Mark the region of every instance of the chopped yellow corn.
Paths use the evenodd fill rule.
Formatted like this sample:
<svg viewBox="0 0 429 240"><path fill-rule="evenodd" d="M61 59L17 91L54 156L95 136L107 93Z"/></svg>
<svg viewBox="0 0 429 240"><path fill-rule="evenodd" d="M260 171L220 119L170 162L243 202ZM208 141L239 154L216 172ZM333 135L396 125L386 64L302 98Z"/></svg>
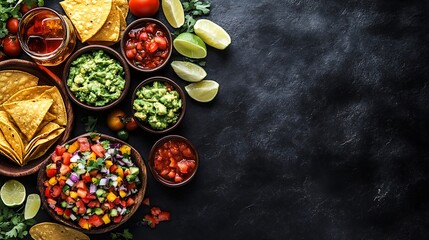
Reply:
<svg viewBox="0 0 429 240"><path fill-rule="evenodd" d="M51 177L48 182L49 182L50 185L53 186L57 184L57 181L55 177Z"/></svg>
<svg viewBox="0 0 429 240"><path fill-rule="evenodd" d="M123 169L120 167L119 166L115 172L119 177L123 178L124 176Z"/></svg>
<svg viewBox="0 0 429 240"><path fill-rule="evenodd" d="M80 142L76 141L71 145L70 145L67 151L70 153L74 153L75 151L79 149L79 143Z"/></svg>
<svg viewBox="0 0 429 240"><path fill-rule="evenodd" d="M127 145L123 145L120 147L120 152L121 150L122 154L125 154L130 155L131 151L131 148Z"/></svg>
<svg viewBox="0 0 429 240"><path fill-rule="evenodd" d="M115 200L117 197L114 193L110 192L109 193L107 196L107 200L110 202L116 201Z"/></svg>
<svg viewBox="0 0 429 240"><path fill-rule="evenodd" d="M111 222L110 218L108 214L105 214L102 218L102 219L105 225L106 224L107 224Z"/></svg>
<svg viewBox="0 0 429 240"><path fill-rule="evenodd" d="M71 198L76 199L78 197L77 192L73 191L69 191L71 192L69 193Z"/></svg>
<svg viewBox="0 0 429 240"><path fill-rule="evenodd" d="M113 165L113 162L109 160L106 160L105 163L106 168L110 169L109 168Z"/></svg>
<svg viewBox="0 0 429 240"><path fill-rule="evenodd" d="M125 191L121 190L120 189L119 194L121 197L122 198L124 198L127 194Z"/></svg>

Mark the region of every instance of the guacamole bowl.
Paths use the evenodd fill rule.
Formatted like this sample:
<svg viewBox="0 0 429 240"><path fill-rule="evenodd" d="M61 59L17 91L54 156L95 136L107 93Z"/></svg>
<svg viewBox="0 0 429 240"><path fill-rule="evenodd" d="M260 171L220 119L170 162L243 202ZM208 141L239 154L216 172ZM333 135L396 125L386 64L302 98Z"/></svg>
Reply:
<svg viewBox="0 0 429 240"><path fill-rule="evenodd" d="M155 76L142 81L136 88L132 96L132 114L138 125L144 130L151 133L160 134L169 132L178 127L184 116L186 109L186 98L184 92L179 85L169 78L159 76Z"/></svg>
<svg viewBox="0 0 429 240"><path fill-rule="evenodd" d="M105 110L113 107L119 103L125 98L130 86L130 73L128 65L122 57L114 50L108 47L100 45L92 45L80 49L69 58L65 65L65 69L63 73L63 80L68 94L73 102L83 108L96 111Z"/></svg>

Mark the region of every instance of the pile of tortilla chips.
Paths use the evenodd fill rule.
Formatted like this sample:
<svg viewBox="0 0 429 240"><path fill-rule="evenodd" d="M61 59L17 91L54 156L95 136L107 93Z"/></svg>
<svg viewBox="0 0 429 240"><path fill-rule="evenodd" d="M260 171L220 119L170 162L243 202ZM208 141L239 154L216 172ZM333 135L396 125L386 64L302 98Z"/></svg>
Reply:
<svg viewBox="0 0 429 240"><path fill-rule="evenodd" d="M119 41L126 27L126 19L128 12L128 0L65 0L59 3L73 24L77 32L78 37L82 43L87 42L90 44L94 44L111 45Z"/></svg>
<svg viewBox="0 0 429 240"><path fill-rule="evenodd" d="M67 116L64 102L58 89L54 86L38 85L38 78L28 73L15 70L5 70L0 72L0 153L22 166L26 164L30 161L41 157L56 141L64 130L67 123Z"/></svg>

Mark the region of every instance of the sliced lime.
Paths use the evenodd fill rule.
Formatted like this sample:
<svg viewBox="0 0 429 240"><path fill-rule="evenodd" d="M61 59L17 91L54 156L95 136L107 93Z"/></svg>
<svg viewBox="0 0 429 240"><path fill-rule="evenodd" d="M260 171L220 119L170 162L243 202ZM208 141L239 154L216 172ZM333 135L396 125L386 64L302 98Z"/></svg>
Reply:
<svg viewBox="0 0 429 240"><path fill-rule="evenodd" d="M204 58L208 55L207 54L206 46L202 39L196 35L191 33L185 32L186 33L182 33L178 36L176 38L173 42L173 45L176 50L181 54L187 57L192 58L199 59Z"/></svg>
<svg viewBox="0 0 429 240"><path fill-rule="evenodd" d="M186 86L185 87L185 91L186 90L190 97L197 101L202 102L209 102L213 100L217 94L218 93L219 85L218 83L212 80L202 80L202 81L190 84Z"/></svg>
<svg viewBox="0 0 429 240"><path fill-rule="evenodd" d="M162 0L162 8L165 16L167 20L172 27L177 28L181 27L184 23L185 19L183 7L180 1L181 0Z"/></svg>
<svg viewBox="0 0 429 240"><path fill-rule="evenodd" d="M205 19L200 19L198 20L197 20L194 26L194 30L197 35L208 45L221 50L225 49L226 47L230 45L231 41L231 39L228 33L221 27L215 23L209 20Z"/></svg>
<svg viewBox="0 0 429 240"><path fill-rule="evenodd" d="M25 220L34 218L37 214L40 208L41 204L41 200L39 195L37 194L30 194L27 196L27 200L25 205L24 214L24 218Z"/></svg>
<svg viewBox="0 0 429 240"><path fill-rule="evenodd" d="M182 61L172 61L171 65L175 73L182 79L189 82L198 82L200 81L207 76L206 72L203 68L196 64L190 62Z"/></svg>
<svg viewBox="0 0 429 240"><path fill-rule="evenodd" d="M26 190L23 184L16 180L9 180L1 187L0 194L1 199L5 205L9 207L21 205L24 201L26 196Z"/></svg>

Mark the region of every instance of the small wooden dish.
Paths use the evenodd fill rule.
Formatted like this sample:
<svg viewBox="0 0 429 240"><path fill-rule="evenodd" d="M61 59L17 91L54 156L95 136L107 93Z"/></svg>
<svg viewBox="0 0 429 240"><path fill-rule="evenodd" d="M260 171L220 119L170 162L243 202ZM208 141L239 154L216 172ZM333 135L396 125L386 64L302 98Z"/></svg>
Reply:
<svg viewBox="0 0 429 240"><path fill-rule="evenodd" d="M125 61L121 56L121 55L111 48L101 45L91 45L82 48L75 52L68 60L65 65L63 74L62 78L68 95L70 96L71 100L81 107L89 110L98 111L109 109L115 106L121 102L125 98L130 86L130 71L128 65ZM74 95L70 90L67 84L68 74L69 76L70 67L73 61L84 53L89 52L95 51L97 50L102 50L115 59L119 61L124 70L125 87L121 94L119 98L112 102L106 105L102 106L95 106L82 102L77 98Z"/></svg>
<svg viewBox="0 0 429 240"><path fill-rule="evenodd" d="M39 78L39 85L48 85L57 87L63 99L67 113L67 123L65 130L59 138L56 143L53 144L50 150L40 158L30 161L26 166L20 166L8 159L4 156L0 154L0 175L15 177L19 177L29 175L37 172L46 159L46 156L52 152L56 145L64 143L69 137L72 130L74 116L72 106L63 83L58 77L45 67L36 64L28 61L16 59L12 59L0 62L0 70L17 70L29 73Z"/></svg>
<svg viewBox="0 0 429 240"><path fill-rule="evenodd" d="M144 86L153 82L157 81L167 83L173 87L179 94L182 101L182 108L179 117L175 123L167 128L162 130L158 130L154 129L147 123L143 122L139 119L135 117L134 117L139 127L148 132L156 134L163 134L171 131L177 127L182 120L185 114L186 110L186 98L184 92L180 86L172 80L168 78L160 76L156 76L144 80L136 87L133 93L131 103L133 116L134 116L136 112L133 107L134 101L136 99L136 95L139 89Z"/></svg>
<svg viewBox="0 0 429 240"><path fill-rule="evenodd" d="M173 41L170 30L160 21L156 19L152 18L142 18L137 20L136 20L129 24L121 38L120 47L122 55L126 62L134 69L138 71L147 73L156 71L164 67L168 62L172 54ZM126 42L128 38L128 34L131 30L136 28L141 27L147 22L151 22L156 24L159 26L167 33L166 36L169 43L169 48L168 46L169 51L168 55L164 62L160 65L154 68L150 69L141 68L136 66L131 62L128 59L125 52L125 48Z"/></svg>
<svg viewBox="0 0 429 240"><path fill-rule="evenodd" d="M72 220L68 220L56 214L54 210L48 206L44 192L44 186L43 184L48 178L45 171L46 167L51 161L51 156L54 152L53 151L49 152L49 155L46 160L41 167L38 174L38 189L40 193L41 199L42 204L52 218L61 223L67 226L71 227L80 231L86 234L100 234L112 231L123 224L131 218L133 214L137 211L143 200L145 193L147 182L147 172L145 164L143 159L136 149L129 145L129 144L108 135L100 134L100 140L108 140L112 142L118 142L122 144L125 144L131 147L131 156L134 163L140 170L139 178L140 177L141 184L136 194L135 203L131 208L129 213L123 217L120 223L110 223L106 226L104 226L87 230L80 227L77 222L73 222ZM79 138L82 137L89 137L90 133L87 133L70 140L63 145L71 144Z"/></svg>
<svg viewBox="0 0 429 240"><path fill-rule="evenodd" d="M148 159L149 168L153 176L157 181L166 186L171 187L179 187L184 185L188 183L192 180L196 173L198 169L199 163L199 158L198 153L195 147L189 140L182 136L178 135L168 135L158 140L153 146L150 151L150 153ZM154 159L156 150L165 143L171 140L180 140L186 142L191 148L195 154L196 159L195 160L196 163L195 168L192 174L186 179L183 182L177 183L170 181L164 178L160 175L158 173L154 168Z"/></svg>

